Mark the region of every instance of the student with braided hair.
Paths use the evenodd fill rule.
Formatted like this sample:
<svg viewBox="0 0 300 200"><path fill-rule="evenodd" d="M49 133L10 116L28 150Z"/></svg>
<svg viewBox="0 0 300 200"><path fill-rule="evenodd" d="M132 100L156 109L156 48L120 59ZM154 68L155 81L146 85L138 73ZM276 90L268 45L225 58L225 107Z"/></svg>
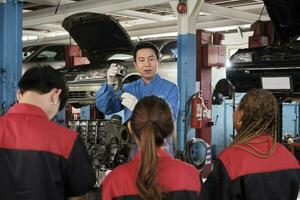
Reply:
<svg viewBox="0 0 300 200"><path fill-rule="evenodd" d="M247 93L242 99L233 116L234 125L237 131L236 137L227 149L223 150L218 157L213 170L207 179L202 190L203 199L216 200L296 200L299 191L300 177L300 167L295 157L282 145L276 142L278 132L277 128L278 118L277 120L278 104L276 99L270 92L260 89L254 89Z"/></svg>
<svg viewBox="0 0 300 200"><path fill-rule="evenodd" d="M171 135L174 130L172 115L169 105L163 99L156 96L145 96L136 105L133 111L132 115L128 124L129 130L133 135L139 147L139 151L133 160L114 169L105 178L100 188L100 199L107 200L129 199L154 200L183 200L181 199L190 200L197 199L201 188L200 176L198 171L192 166L182 161L175 159L167 152L161 149L166 138Z"/></svg>

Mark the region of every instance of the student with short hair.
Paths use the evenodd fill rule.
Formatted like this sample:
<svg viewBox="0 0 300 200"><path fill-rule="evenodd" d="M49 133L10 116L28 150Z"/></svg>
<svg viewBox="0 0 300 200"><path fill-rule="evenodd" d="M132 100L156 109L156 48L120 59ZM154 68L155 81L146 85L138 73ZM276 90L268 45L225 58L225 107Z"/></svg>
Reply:
<svg viewBox="0 0 300 200"><path fill-rule="evenodd" d="M34 67L25 72L18 84L17 98L18 102L3 116L0 116L0 200L48 200L85 199L84 196L93 186L96 180L95 173L89 161L86 150L79 138L78 134L51 121L58 111L64 108L67 98L68 89L64 80L60 72L49 66L43 67Z"/></svg>

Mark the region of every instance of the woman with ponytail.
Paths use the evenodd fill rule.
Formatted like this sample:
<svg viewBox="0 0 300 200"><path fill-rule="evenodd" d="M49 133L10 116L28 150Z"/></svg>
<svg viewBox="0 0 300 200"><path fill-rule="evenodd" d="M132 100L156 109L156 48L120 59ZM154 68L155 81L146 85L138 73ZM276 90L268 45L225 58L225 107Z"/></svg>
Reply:
<svg viewBox="0 0 300 200"><path fill-rule="evenodd" d="M129 130L138 144L139 151L133 160L116 168L109 174L105 178L100 188L100 199L107 200L131 199L148 200L165 200L182 199L189 200L198 199L201 186L199 172L192 166L179 160L175 159L168 153L162 149L165 139L173 133L174 129L171 110L164 99L154 96L148 96L142 98L135 107L128 125Z"/></svg>
<svg viewBox="0 0 300 200"><path fill-rule="evenodd" d="M223 150L220 154L211 173L205 183L203 189L206 199L213 200L296 200L299 189L300 179L300 168L297 160L284 146L276 142L278 131L277 129L278 125L278 104L276 99L270 92L260 89L254 89L247 93L242 99L238 107L233 115L234 127L236 128L237 134L235 138L227 149Z"/></svg>

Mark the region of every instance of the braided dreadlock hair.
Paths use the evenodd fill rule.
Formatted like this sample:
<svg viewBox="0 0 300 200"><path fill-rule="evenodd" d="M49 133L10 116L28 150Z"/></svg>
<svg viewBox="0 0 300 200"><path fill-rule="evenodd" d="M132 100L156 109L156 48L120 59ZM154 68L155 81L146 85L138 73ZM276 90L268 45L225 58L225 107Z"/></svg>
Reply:
<svg viewBox="0 0 300 200"><path fill-rule="evenodd" d="M253 89L246 94L242 99L237 109L243 111L243 115L241 119L241 126L237 131L237 135L231 144L231 146L235 146L241 148L258 157L264 158L268 157L272 155L275 149L276 142L278 129L277 123L278 123L277 117L278 109L278 104L276 99L273 94L266 90L260 89ZM261 135L266 134L270 135L273 139L271 148L265 152L259 150L253 146L251 140L256 137ZM267 141L259 141L262 143Z"/></svg>

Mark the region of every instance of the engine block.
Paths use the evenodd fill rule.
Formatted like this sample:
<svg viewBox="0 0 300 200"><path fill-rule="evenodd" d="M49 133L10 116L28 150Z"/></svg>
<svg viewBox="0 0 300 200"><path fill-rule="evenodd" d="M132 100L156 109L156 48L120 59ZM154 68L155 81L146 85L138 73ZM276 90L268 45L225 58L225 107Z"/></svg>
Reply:
<svg viewBox="0 0 300 200"><path fill-rule="evenodd" d="M122 118L117 115L113 115L110 120L103 119L97 120L72 120L68 121L68 126L73 130L78 133L84 144L87 150L89 157L96 172L97 178L97 182L95 186L97 187L100 185L101 181L107 172L117 166L127 161L131 147L130 136L127 127L122 124Z"/></svg>

